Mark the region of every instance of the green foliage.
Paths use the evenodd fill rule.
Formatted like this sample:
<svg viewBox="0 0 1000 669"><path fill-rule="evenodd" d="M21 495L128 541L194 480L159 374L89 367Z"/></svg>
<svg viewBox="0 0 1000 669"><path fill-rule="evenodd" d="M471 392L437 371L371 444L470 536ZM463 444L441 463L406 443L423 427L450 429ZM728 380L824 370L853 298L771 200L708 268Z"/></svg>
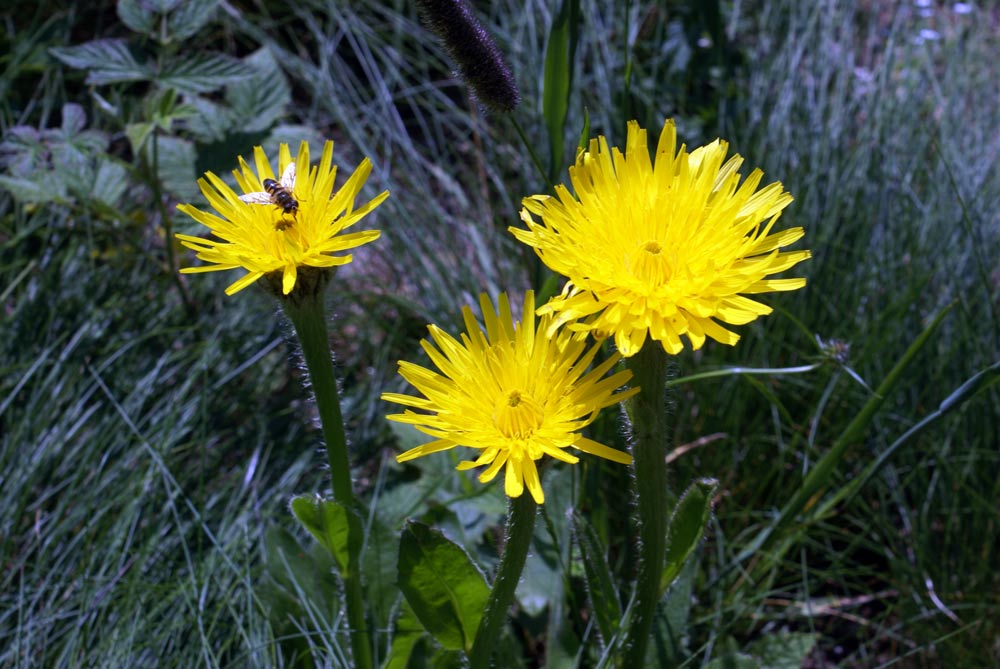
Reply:
<svg viewBox="0 0 1000 669"><path fill-rule="evenodd" d="M489 588L482 573L462 548L450 541L442 534L421 523L409 522L404 528L399 545L398 584L410 607L422 625L446 650L470 650L489 594Z"/></svg>
<svg viewBox="0 0 1000 669"><path fill-rule="evenodd" d="M343 166L373 157L373 188L393 191L378 219L384 238L337 276L332 334L359 483L370 507L362 566L384 667L437 667L458 664L463 652L439 648L395 583L397 537L407 516L445 528L464 564L495 565L503 495L454 471L450 457L400 467L383 458L424 438L386 427L379 392L396 389L395 362L414 358L430 321L445 326L476 293L529 285L527 256L507 237L523 196L547 190L507 123L479 114L407 3L265 3L235 10L221 3L120 1L115 18L105 7L59 2L48 15L23 3L5 12L0 43L0 297L0 666L349 666L332 557L305 532L289 533L288 500L295 494L325 490L318 437L285 328L265 299L222 299L223 276L177 281L169 236L176 202L200 198L194 179L208 168L225 177L254 144L334 136ZM558 9L498 1L482 11L519 81L530 83L515 117L533 147L564 146L599 133L620 144L627 117L656 128L671 114L689 146L721 136L797 197L778 225L804 225L813 257L807 289L768 300L777 313L744 330L738 347L709 346L674 361L671 485L715 477L718 491L670 500L672 514L702 518L673 542L677 572L660 605L650 657L661 666L874 666L901 661L917 666L993 666L998 627L995 500L1000 497L996 368L999 353L995 266L1000 240L992 205L1000 196L996 157L995 34L983 7L968 17L934 5L937 40L917 39L931 23L912 11L887 12L863 4L770 0L759 3L580 3L581 22L560 24ZM498 665L611 666L635 563L626 476L588 462L545 472L547 524L540 524ZM958 299L882 395L872 393L944 307ZM602 429L621 446L620 426L609 418ZM564 45L573 56L561 64L546 49ZM459 646L470 627L450 624ZM847 429L864 412L863 429Z"/></svg>
<svg viewBox="0 0 1000 669"><path fill-rule="evenodd" d="M349 533L349 525L354 524L360 529L360 520L347 508L335 501L306 496L295 496L290 503L292 512L306 530L315 537L335 561L338 571L342 574L347 567L350 550L348 545ZM360 531L352 535L360 538ZM355 550L361 550L359 545Z"/></svg>
<svg viewBox="0 0 1000 669"><path fill-rule="evenodd" d="M603 546L595 531L581 515L573 514L574 536L579 547L585 575L590 604L595 616L600 634L607 644L614 638L622 613L619 601L619 596L614 583L612 574L605 559Z"/></svg>
<svg viewBox="0 0 1000 669"><path fill-rule="evenodd" d="M661 592L667 590L675 581L687 561L700 543L711 515L713 498L718 489L718 481L711 479L702 479L692 483L681 496L676 505L669 523L665 565L660 584Z"/></svg>
<svg viewBox="0 0 1000 669"><path fill-rule="evenodd" d="M542 111L549 137L549 168L547 176L550 183L556 183L563 168L566 130L566 122L572 89L576 46L578 39L580 16L579 0L563 0L551 28L546 49L542 103Z"/></svg>

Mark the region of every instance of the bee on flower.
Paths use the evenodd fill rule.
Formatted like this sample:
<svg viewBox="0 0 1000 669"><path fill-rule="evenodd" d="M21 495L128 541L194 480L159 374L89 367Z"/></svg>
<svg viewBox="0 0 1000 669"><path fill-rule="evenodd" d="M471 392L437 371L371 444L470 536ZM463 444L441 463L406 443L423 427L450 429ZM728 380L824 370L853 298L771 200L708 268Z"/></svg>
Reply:
<svg viewBox="0 0 1000 669"><path fill-rule="evenodd" d="M371 162L366 157L340 190L335 189L336 166L332 164L333 142L326 141L318 166L311 166L308 143L302 142L294 160L286 144L280 145L278 160L279 181L262 147L254 147L254 167L239 157L239 169L232 172L243 194L238 194L214 173L208 172L197 184L215 212L203 211L190 204L179 204L178 209L206 226L215 238L207 240L196 236L176 234L183 245L195 251L197 258L211 264L203 266L181 268L181 273L196 273L243 268L248 272L224 291L230 296L266 276L274 280L283 295L291 293L302 269L327 270L350 263L354 256L338 254L378 239L380 232L374 229L344 234L390 195L387 190L356 209L355 202L371 171Z"/></svg>

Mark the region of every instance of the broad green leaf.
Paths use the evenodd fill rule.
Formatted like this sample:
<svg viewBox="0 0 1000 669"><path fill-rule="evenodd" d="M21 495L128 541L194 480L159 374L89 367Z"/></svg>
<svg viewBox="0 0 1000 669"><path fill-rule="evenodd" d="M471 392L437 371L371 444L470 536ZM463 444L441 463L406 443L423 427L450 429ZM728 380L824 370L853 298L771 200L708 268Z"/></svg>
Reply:
<svg viewBox="0 0 1000 669"><path fill-rule="evenodd" d="M144 150L145 144L155 127L153 123L149 122L136 123L128 124L125 129L125 134L129 141L133 153L137 154Z"/></svg>
<svg viewBox="0 0 1000 669"><path fill-rule="evenodd" d="M253 76L254 70L239 60L217 53L208 54L192 54L166 64L156 80L161 84L182 92L197 94L210 92L237 81L242 78Z"/></svg>
<svg viewBox="0 0 1000 669"><path fill-rule="evenodd" d="M777 633L766 634L749 646L748 651L757 658L761 669L798 669L802 666L805 659L812 650L816 642L816 634L782 631Z"/></svg>
<svg viewBox="0 0 1000 669"><path fill-rule="evenodd" d="M355 547L360 553L361 523L355 514L335 500L325 500L316 496L302 495L294 498L291 503L291 510L300 523L313 535L335 560L340 573L344 574L348 567L350 553L349 538L353 536L359 544ZM351 533L352 525L355 532Z"/></svg>
<svg viewBox="0 0 1000 669"><path fill-rule="evenodd" d="M70 47L54 47L49 50L51 54L70 67L89 70L85 83L93 85L151 80L153 73L147 64L139 62L131 52L125 42L120 39L101 39Z"/></svg>
<svg viewBox="0 0 1000 669"><path fill-rule="evenodd" d="M665 565L660 584L661 593L671 585L702 538L711 513L712 499L718 487L718 481L714 479L699 479L691 484L679 500L669 524Z"/></svg>
<svg viewBox="0 0 1000 669"><path fill-rule="evenodd" d="M366 600L366 608L377 624L385 629L389 626L393 608L401 598L396 582L396 558L398 554L399 533L382 520L381 515L377 515L367 528L365 550L360 566L365 586Z"/></svg>
<svg viewBox="0 0 1000 669"><path fill-rule="evenodd" d="M100 159L98 165L91 195L95 200L113 208L117 206L129 183L127 170L123 166L108 159Z"/></svg>
<svg viewBox="0 0 1000 669"><path fill-rule="evenodd" d="M426 525L411 521L406 524L401 535L398 566L398 583L406 599L423 625L445 649L469 651L489 596L489 588L483 575L463 549Z"/></svg>
<svg viewBox="0 0 1000 669"><path fill-rule="evenodd" d="M404 600L400 607L399 613L394 622L392 632L392 639L386 661L383 665L383 669L411 669L417 662L411 662L411 658L416 654L425 655L427 651L420 647L423 641L429 637L409 604Z"/></svg>
<svg viewBox="0 0 1000 669"><path fill-rule="evenodd" d="M761 667L755 659L748 655L740 653L731 653L712 659L705 667L705 669L761 669Z"/></svg>
<svg viewBox="0 0 1000 669"><path fill-rule="evenodd" d="M605 550L592 526L582 516L574 512L573 519L574 536L581 552L586 584L597 626L605 645L612 639L617 629L622 613L613 578L605 558Z"/></svg>
<svg viewBox="0 0 1000 669"><path fill-rule="evenodd" d="M73 103L69 103L62 106L61 114L62 118L60 127L67 139L84 131L87 123L87 119L86 114L82 106Z"/></svg>
<svg viewBox="0 0 1000 669"><path fill-rule="evenodd" d="M174 9L167 14L167 33L170 41L182 41L194 35L212 19L218 5L218 0L181 0Z"/></svg>
<svg viewBox="0 0 1000 669"><path fill-rule="evenodd" d="M201 196L196 181L195 161L196 157L194 144L187 140L174 137L158 136L156 140L158 144L158 172L164 188L181 201L191 201ZM148 151L150 142L146 145Z"/></svg>
<svg viewBox="0 0 1000 669"><path fill-rule="evenodd" d="M238 115L234 113L230 108L206 97L198 96L189 96L188 102L196 112L187 124L187 128L201 145L224 141L227 135L237 124ZM229 158L232 152L225 157Z"/></svg>
<svg viewBox="0 0 1000 669"><path fill-rule="evenodd" d="M19 202L26 203L67 202L65 183L54 173L50 176L45 178L45 182L41 183L29 179L0 175L0 188L7 191Z"/></svg>
<svg viewBox="0 0 1000 669"><path fill-rule="evenodd" d="M262 132L268 130L285 111L291 100L291 90L283 72L269 50L263 47L244 59L244 63L253 69L253 74L230 85L226 88L226 100L240 122L240 132Z"/></svg>
<svg viewBox="0 0 1000 669"><path fill-rule="evenodd" d="M121 21L131 30L144 35L148 35L152 33L157 23L157 15L148 2L141 0L118 0L117 7L117 14Z"/></svg>

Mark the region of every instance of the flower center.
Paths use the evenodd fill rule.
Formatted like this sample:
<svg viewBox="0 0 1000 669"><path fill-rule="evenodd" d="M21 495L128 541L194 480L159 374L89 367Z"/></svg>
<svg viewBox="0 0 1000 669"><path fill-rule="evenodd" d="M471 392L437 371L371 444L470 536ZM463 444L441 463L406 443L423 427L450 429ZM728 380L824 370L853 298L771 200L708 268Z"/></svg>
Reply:
<svg viewBox="0 0 1000 669"><path fill-rule="evenodd" d="M669 281L674 273L674 268L667 249L656 239L642 242L628 260L632 276L651 287L661 285Z"/></svg>
<svg viewBox="0 0 1000 669"><path fill-rule="evenodd" d="M513 439L525 439L530 437L543 421L544 413L541 406L529 395L515 388L499 399L494 410L494 423L497 428L505 437Z"/></svg>

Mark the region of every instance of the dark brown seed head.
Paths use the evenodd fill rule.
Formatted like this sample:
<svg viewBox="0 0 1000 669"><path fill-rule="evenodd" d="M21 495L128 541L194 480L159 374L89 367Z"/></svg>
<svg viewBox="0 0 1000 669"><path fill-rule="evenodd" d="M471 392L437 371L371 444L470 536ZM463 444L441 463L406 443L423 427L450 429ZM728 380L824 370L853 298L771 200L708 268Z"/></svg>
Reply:
<svg viewBox="0 0 1000 669"><path fill-rule="evenodd" d="M459 74L482 104L494 111L504 113L512 112L520 102L520 95L514 78L499 49L485 28L478 20L465 0L415 0L417 10L425 24L436 34L451 57L458 65Z"/></svg>

